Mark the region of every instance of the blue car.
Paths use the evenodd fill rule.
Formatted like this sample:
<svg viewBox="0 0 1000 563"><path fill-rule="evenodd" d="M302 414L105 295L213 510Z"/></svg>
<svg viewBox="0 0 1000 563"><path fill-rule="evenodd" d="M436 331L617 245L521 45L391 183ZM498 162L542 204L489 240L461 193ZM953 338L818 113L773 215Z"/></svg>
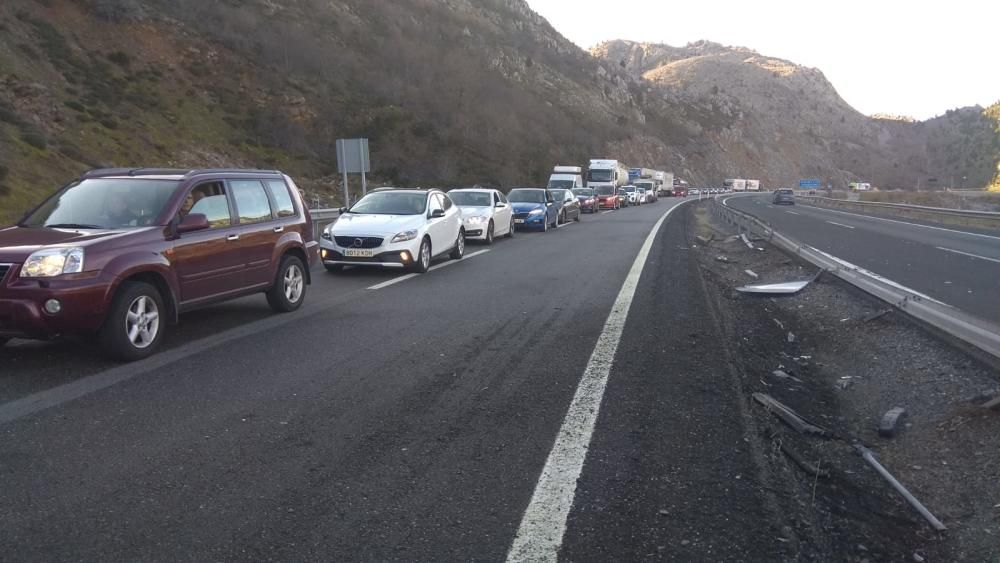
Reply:
<svg viewBox="0 0 1000 563"><path fill-rule="evenodd" d="M517 188L510 191L507 197L512 206L515 227L522 228L531 228L540 230L544 232L550 227L557 227L559 208L556 204L552 192L543 188Z"/></svg>

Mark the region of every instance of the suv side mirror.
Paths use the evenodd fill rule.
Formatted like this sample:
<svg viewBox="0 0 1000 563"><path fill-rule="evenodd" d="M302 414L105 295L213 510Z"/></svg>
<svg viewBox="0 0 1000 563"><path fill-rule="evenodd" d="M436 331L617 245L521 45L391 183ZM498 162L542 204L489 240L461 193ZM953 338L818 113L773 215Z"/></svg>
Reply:
<svg viewBox="0 0 1000 563"><path fill-rule="evenodd" d="M436 209L431 212L431 214L430 218L440 218L445 216L445 211L442 209Z"/></svg>
<svg viewBox="0 0 1000 563"><path fill-rule="evenodd" d="M182 234L209 229L210 225L205 214L197 213L191 213L185 217L177 226L176 230L178 234Z"/></svg>
<svg viewBox="0 0 1000 563"><path fill-rule="evenodd" d="M338 209L338 213L341 215L345 214L348 210L348 208L346 207L341 207Z"/></svg>

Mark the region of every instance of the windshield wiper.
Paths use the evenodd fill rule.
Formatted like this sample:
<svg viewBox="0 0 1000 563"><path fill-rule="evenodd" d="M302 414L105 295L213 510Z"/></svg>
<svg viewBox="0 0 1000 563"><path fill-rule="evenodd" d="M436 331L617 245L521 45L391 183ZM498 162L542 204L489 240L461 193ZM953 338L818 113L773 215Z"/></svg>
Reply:
<svg viewBox="0 0 1000 563"><path fill-rule="evenodd" d="M45 228L66 229L104 229L104 226L83 224L67 223L63 223L61 224L57 224L45 225Z"/></svg>

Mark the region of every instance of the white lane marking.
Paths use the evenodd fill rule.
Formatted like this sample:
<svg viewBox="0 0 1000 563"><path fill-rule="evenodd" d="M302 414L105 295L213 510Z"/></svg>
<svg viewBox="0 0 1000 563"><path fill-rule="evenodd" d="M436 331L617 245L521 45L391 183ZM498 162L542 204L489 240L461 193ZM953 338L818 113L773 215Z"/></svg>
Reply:
<svg viewBox="0 0 1000 563"><path fill-rule="evenodd" d="M826 221L826 223L834 225L853 230L855 229L855 227L831 221Z"/></svg>
<svg viewBox="0 0 1000 563"><path fill-rule="evenodd" d="M800 215L800 213L788 210L785 210L785 212L791 214L796 215Z"/></svg>
<svg viewBox="0 0 1000 563"><path fill-rule="evenodd" d="M991 258L975 254L952 249L943 247L935 247L940 250L962 255L970 257L977 259L1000 263L1000 259Z"/></svg>
<svg viewBox="0 0 1000 563"><path fill-rule="evenodd" d="M411 273L368 287L367 290L379 290L413 278L422 275L415 273ZM430 267L427 271L433 271L454 264L459 263L463 261L485 253L490 251L489 249L485 249L464 256L462 260L450 260Z"/></svg>
<svg viewBox="0 0 1000 563"><path fill-rule="evenodd" d="M565 533L566 523L575 495L577 481L580 476L592 436L606 386L635 292L652 245L661 226L673 211L682 205L678 204L667 211L653 227L639 251L602 330L535 488L531 501L524 514L517 533L507 557L507 562L555 562Z"/></svg>
<svg viewBox="0 0 1000 563"><path fill-rule="evenodd" d="M609 209L609 210L602 211L601 214L605 214L610 213L613 211Z"/></svg>
<svg viewBox="0 0 1000 563"><path fill-rule="evenodd" d="M574 224L576 222L565 222L567 223L564 223L557 225L556 229L561 228Z"/></svg>
<svg viewBox="0 0 1000 563"><path fill-rule="evenodd" d="M989 235L926 225L897 220L888 219L884 218L824 208L816 206L811 206L812 210L823 211L842 214L865 219L901 224L927 229L943 231L964 235L989 239L1000 240L1000 236Z"/></svg>

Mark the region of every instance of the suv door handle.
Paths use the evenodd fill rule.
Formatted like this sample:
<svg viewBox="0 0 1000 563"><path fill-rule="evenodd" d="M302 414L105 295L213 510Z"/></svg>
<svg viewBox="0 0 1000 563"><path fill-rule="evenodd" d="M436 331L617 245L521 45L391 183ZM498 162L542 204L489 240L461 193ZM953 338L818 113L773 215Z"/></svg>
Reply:
<svg viewBox="0 0 1000 563"><path fill-rule="evenodd" d="M227 242L228 241L236 241L240 239L240 235L238 234L231 234L226 237Z"/></svg>
<svg viewBox="0 0 1000 563"><path fill-rule="evenodd" d="M273 232L278 233L280 233L284 231L284 227L282 226L277 226L273 228Z"/></svg>

